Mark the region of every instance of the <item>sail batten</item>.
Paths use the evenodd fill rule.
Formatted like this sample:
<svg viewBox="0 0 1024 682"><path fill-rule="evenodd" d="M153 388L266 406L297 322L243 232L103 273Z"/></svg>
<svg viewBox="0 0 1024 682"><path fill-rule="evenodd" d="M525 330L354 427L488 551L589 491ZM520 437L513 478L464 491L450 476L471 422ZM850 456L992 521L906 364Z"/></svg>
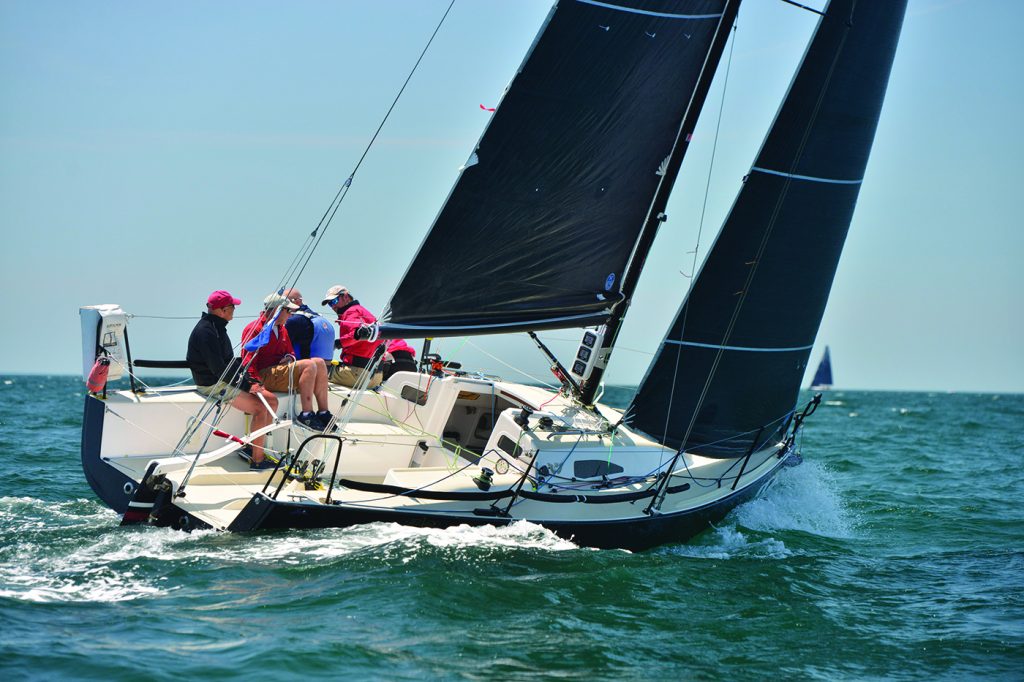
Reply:
<svg viewBox="0 0 1024 682"><path fill-rule="evenodd" d="M673 19L717 19L721 17L722 13L714 14L682 14L654 11L594 0L576 0L576 2L611 9L617 11Z"/></svg>
<svg viewBox="0 0 1024 682"><path fill-rule="evenodd" d="M779 416L792 411L815 339L855 207L882 105L907 1L831 0L805 53L804 58L747 178L630 406L633 426L667 445L714 457L741 457L780 427ZM744 349L777 349L773 352L752 352Z"/></svg>
<svg viewBox="0 0 1024 682"><path fill-rule="evenodd" d="M817 177L784 172L755 166L750 170L754 171L786 178L831 184L861 184L864 178L854 179L844 179Z"/></svg>
<svg viewBox="0 0 1024 682"><path fill-rule="evenodd" d="M746 352L789 352L809 350L813 347L813 344L804 346L794 347L774 348L768 347L754 347L732 346L717 344L709 344L690 341L684 341L669 339L665 339L662 343L670 345L689 346L694 347Z"/></svg>
<svg viewBox="0 0 1024 682"><path fill-rule="evenodd" d="M625 4L574 1L558 3L503 98L389 304L381 334L429 335L425 330L456 329L475 334L588 326L605 322L610 307L622 299L621 288L624 273L662 177L658 173L674 145L716 33L726 0L634 0Z"/></svg>

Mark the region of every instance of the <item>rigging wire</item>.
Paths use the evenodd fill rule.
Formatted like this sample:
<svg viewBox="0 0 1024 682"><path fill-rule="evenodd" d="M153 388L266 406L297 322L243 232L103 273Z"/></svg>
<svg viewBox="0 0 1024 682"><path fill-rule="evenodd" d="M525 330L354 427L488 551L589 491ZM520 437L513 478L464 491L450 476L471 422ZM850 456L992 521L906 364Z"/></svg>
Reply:
<svg viewBox="0 0 1024 682"><path fill-rule="evenodd" d="M555 391L558 387L546 381L532 375L502 360L498 357L488 352L482 347L467 338L467 343L476 350L502 365L530 379L539 385L543 386Z"/></svg>
<svg viewBox="0 0 1024 682"><path fill-rule="evenodd" d="M670 467L681 457L697 420L698 415L708 392L749 291L750 286L755 276L792 183L792 177L787 177L771 214L755 255L750 264L750 269L742 288L739 292L739 296L706 380L694 409L684 437ZM789 171L791 175L795 172L815 124L836 67L841 56L849 33L850 22L846 22L847 29L843 34L820 88L819 93L796 150ZM669 477L666 477L654 499L645 511L652 513L659 507Z"/></svg>
<svg viewBox="0 0 1024 682"><path fill-rule="evenodd" d="M341 204L344 200L356 174L378 137L427 52L454 5L456 0L452 0L434 30L377 128L354 167L347 178L342 184L317 226L310 234L306 241L312 241L301 267L290 279L294 288L304 272L310 260L323 238ZM303 252L307 247L304 245L295 260L293 267L297 267ZM286 273L285 282L289 279Z"/></svg>
<svg viewBox="0 0 1024 682"><path fill-rule="evenodd" d="M699 255L699 247L706 215L711 182L723 115L737 33L737 27L734 23L729 55L727 61L711 156L706 182L701 214L698 227L693 259L690 270L691 276L687 293L684 301L688 299L696 280L696 271ZM682 352L682 348L677 346L671 393L669 395L662 437L662 442L666 442L669 425L669 417L674 399ZM679 337L681 341L684 337L689 308L688 304L684 304Z"/></svg>

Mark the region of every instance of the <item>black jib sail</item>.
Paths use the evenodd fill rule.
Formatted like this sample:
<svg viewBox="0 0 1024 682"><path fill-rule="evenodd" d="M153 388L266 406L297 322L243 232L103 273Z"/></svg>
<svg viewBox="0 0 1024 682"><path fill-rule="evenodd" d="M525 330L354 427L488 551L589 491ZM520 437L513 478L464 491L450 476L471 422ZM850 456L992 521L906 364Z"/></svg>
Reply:
<svg viewBox="0 0 1024 682"><path fill-rule="evenodd" d="M726 0L566 0L555 6L390 302L381 333L386 336L445 336L585 326L602 322L619 299L622 274L633 250L688 107L702 106L693 96L703 73L708 79L721 49L709 60L715 33L720 30Z"/></svg>
<svg viewBox="0 0 1024 682"><path fill-rule="evenodd" d="M631 404L632 425L671 446L714 457L740 457L775 434L793 408L826 303L857 198L879 116L907 0L831 0L785 100L724 225Z"/></svg>

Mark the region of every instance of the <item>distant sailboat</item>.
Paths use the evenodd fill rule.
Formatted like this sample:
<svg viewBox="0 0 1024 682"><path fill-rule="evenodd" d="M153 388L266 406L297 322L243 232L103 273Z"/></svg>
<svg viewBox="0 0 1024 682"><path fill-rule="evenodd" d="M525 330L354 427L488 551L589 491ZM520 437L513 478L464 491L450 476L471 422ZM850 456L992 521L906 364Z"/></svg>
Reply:
<svg viewBox="0 0 1024 682"><path fill-rule="evenodd" d="M828 390L832 388L833 380L829 348L826 346L824 353L815 373L810 386L810 390Z"/></svg>

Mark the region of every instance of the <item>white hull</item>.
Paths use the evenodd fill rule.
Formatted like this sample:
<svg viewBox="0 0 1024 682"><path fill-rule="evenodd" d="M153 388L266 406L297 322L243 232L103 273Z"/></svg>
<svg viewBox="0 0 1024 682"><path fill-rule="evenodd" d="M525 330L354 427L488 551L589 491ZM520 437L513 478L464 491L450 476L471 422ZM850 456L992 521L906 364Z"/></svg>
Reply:
<svg viewBox="0 0 1024 682"><path fill-rule="evenodd" d="M661 475L676 453L623 425L611 432L622 413L603 405L594 413L544 389L490 379L398 373L378 390L358 394L332 386L331 410L348 420L336 434L325 436L290 423L295 397L280 396L279 422L268 427L267 447L283 457L280 471L251 471L237 453L239 445L214 435L199 452L210 425L201 427L179 455L172 452L176 441L203 406L204 398L188 387L113 394L99 407L87 405L82 462L97 493L128 520L236 531L268 527L344 526L371 520L393 520L418 525L503 524L526 519L578 537L595 528L598 537L584 542L601 546L641 547L692 534L768 483L788 451L778 442L743 459L713 459L687 453L677 463L661 504L650 510ZM688 515L699 517L696 530L674 531L653 542L643 541L635 525L658 527L661 519L680 521ZM216 427L246 439L246 416L230 408ZM524 429L516 420L526 407L534 412ZM477 482L484 467L493 472L489 486Z"/></svg>

